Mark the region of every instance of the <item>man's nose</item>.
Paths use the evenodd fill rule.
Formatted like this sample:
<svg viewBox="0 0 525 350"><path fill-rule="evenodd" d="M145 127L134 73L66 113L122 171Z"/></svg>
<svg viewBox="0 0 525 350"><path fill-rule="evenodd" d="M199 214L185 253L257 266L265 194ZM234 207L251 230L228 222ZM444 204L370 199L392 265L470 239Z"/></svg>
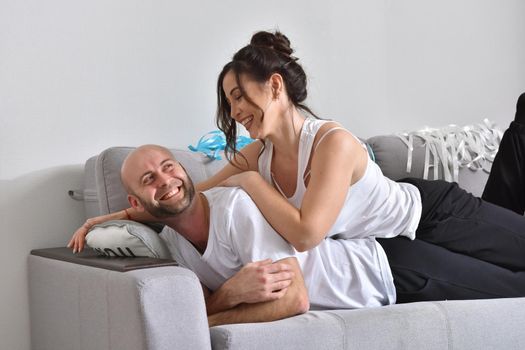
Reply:
<svg viewBox="0 0 525 350"><path fill-rule="evenodd" d="M171 176L170 175L165 173L161 173L158 177L158 178L160 185L164 187L169 185L171 180Z"/></svg>

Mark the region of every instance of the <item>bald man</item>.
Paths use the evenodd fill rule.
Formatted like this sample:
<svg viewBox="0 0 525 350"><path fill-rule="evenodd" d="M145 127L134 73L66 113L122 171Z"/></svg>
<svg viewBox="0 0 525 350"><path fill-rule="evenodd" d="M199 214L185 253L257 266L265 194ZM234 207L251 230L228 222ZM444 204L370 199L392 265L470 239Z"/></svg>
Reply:
<svg viewBox="0 0 525 350"><path fill-rule="evenodd" d="M210 246L210 242L216 243L217 238L232 233L226 230L217 230L210 221L211 209L206 194L196 193L192 182L182 166L176 161L168 150L159 146L148 145L137 148L124 160L121 173L122 181L128 192L128 199L133 208L140 212L146 212L174 230L169 237L163 237L168 243L170 250L180 264L194 270L203 284L210 325L247 322L270 321L306 312L309 308L308 297L300 269L292 249L275 233L273 239L279 242L276 249L270 252L260 249L253 249L237 256L224 257L215 248L216 254L210 254L217 244ZM276 278L273 285L258 282L257 276L262 274L262 269ZM213 256L205 263L197 261L206 254ZM231 193L237 191L223 188L214 192L223 193ZM261 292L261 286L267 288ZM217 212L218 218L223 216ZM180 240L180 244L173 241Z"/></svg>

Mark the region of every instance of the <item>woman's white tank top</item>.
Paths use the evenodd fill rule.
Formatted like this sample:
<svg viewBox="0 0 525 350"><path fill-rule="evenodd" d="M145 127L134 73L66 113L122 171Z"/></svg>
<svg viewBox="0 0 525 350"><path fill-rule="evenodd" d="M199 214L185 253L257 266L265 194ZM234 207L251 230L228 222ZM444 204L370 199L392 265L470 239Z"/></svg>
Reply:
<svg viewBox="0 0 525 350"><path fill-rule="evenodd" d="M327 237L336 238L393 237L401 235L414 239L419 222L422 208L419 190L412 184L395 182L383 175L378 165L368 157L367 165L364 175L348 189L344 205L334 224L328 232ZM315 136L321 126L329 121L307 118L303 124L300 136L299 147L297 181L295 193L286 200L299 209L306 190L304 182L305 176L305 171L309 161ZM277 189L284 195L273 178L271 170L271 162L273 154L273 144L266 139L265 147L258 160L259 172L270 184L274 184Z"/></svg>

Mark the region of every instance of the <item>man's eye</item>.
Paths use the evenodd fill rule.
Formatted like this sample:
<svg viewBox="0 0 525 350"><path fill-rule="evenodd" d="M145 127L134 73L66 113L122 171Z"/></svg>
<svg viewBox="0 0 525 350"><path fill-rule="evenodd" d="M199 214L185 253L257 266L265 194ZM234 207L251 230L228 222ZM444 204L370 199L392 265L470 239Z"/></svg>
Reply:
<svg viewBox="0 0 525 350"><path fill-rule="evenodd" d="M146 176L148 177L144 177L142 182L144 183L142 184L148 184L152 183L153 179L153 176Z"/></svg>
<svg viewBox="0 0 525 350"><path fill-rule="evenodd" d="M167 163L166 165L165 163L164 170L170 170L175 166L171 163Z"/></svg>

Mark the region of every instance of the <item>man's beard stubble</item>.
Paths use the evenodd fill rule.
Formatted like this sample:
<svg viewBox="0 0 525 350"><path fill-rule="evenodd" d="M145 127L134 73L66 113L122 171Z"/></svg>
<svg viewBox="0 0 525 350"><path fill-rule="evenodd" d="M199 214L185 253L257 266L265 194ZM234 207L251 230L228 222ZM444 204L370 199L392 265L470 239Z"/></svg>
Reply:
<svg viewBox="0 0 525 350"><path fill-rule="evenodd" d="M184 196L177 202L177 206L170 205L164 205L159 201L155 204L142 199L141 200L142 204L149 214L157 218L161 219L173 217L183 212L189 207L193 200L195 195L195 189L193 183L189 177L183 180L183 185L181 189L184 191Z"/></svg>

